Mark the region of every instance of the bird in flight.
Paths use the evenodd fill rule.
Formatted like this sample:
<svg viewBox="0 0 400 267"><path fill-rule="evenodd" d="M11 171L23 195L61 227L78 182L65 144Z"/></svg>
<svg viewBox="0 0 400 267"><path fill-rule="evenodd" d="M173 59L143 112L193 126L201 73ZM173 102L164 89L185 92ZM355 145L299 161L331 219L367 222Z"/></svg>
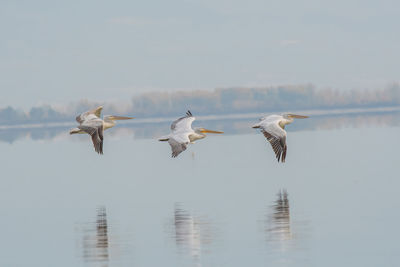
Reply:
<svg viewBox="0 0 400 267"><path fill-rule="evenodd" d="M197 140L202 139L206 137L206 133L212 133L221 134L224 132L210 130L203 128L198 128L192 129L192 123L195 119L190 111L187 111L186 116L180 118L174 121L171 126L171 132L169 135L159 138L159 141L168 141L171 147L172 151L172 157L176 157L187 148L188 144L193 144Z"/></svg>
<svg viewBox="0 0 400 267"><path fill-rule="evenodd" d="M287 134L284 129L285 125L289 124L293 122L294 118L304 119L309 117L307 116L292 114L283 114L281 115L271 115L260 119L259 123L255 124L252 128L260 128L262 132L267 139L271 145L275 153L276 157L278 161L285 162L287 150L286 139Z"/></svg>
<svg viewBox="0 0 400 267"><path fill-rule="evenodd" d="M70 130L70 134L83 134L85 133L90 135L96 152L103 155L103 133L105 130L115 126L115 120L124 120L133 119L133 117L128 117L108 115L103 117L103 119L100 118L103 106L99 106L99 107L81 114L76 117L76 120L79 124L79 126Z"/></svg>

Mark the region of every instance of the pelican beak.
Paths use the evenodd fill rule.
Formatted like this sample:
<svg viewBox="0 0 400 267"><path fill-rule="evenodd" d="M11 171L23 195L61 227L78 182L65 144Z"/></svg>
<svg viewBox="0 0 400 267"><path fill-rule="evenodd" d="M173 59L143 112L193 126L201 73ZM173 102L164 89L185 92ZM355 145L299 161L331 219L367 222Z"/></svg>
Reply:
<svg viewBox="0 0 400 267"><path fill-rule="evenodd" d="M210 133L221 134L225 132L219 131L215 131L206 129L202 129L201 132L204 133Z"/></svg>
<svg viewBox="0 0 400 267"><path fill-rule="evenodd" d="M125 120L134 119L134 117L130 117L118 116L110 116L110 119L113 120Z"/></svg>
<svg viewBox="0 0 400 267"><path fill-rule="evenodd" d="M292 114L288 114L289 117L296 118L300 119L309 118L308 116L300 115Z"/></svg>

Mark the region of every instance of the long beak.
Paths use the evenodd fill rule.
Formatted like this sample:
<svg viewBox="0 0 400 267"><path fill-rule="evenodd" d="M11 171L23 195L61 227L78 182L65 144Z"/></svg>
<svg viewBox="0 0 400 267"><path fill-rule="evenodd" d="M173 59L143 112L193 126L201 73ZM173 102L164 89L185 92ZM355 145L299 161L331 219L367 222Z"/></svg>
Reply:
<svg viewBox="0 0 400 267"><path fill-rule="evenodd" d="M72 135L72 134L76 134L85 133L85 132L78 128L74 128L72 129L71 129L69 133Z"/></svg>
<svg viewBox="0 0 400 267"><path fill-rule="evenodd" d="M288 114L289 117L298 118L300 119L309 118L308 116L300 115L292 114Z"/></svg>
<svg viewBox="0 0 400 267"><path fill-rule="evenodd" d="M210 133L221 134L225 132L219 131L215 131L206 129L202 129L201 132L204 133Z"/></svg>
<svg viewBox="0 0 400 267"><path fill-rule="evenodd" d="M125 120L134 119L134 117L130 117L118 116L110 116L109 118L112 120Z"/></svg>

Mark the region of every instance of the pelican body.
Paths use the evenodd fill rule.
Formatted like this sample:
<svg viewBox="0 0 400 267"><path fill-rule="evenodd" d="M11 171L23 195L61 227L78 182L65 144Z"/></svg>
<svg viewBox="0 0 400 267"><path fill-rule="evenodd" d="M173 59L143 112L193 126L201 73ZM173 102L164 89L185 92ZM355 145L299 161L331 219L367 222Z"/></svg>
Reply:
<svg viewBox="0 0 400 267"><path fill-rule="evenodd" d="M260 128L261 131L270 143L275 153L276 157L278 161L285 162L287 151L286 138L287 134L285 130L285 126L293 122L295 118L303 119L309 117L307 116L292 114L283 114L281 115L271 115L260 119L259 123L255 124L252 128Z"/></svg>
<svg viewBox="0 0 400 267"><path fill-rule="evenodd" d="M171 147L172 151L172 157L176 157L182 152L186 149L188 144L194 144L198 140L202 139L206 137L206 133L212 133L221 134L224 132L210 130L203 128L198 128L192 129L191 125L195 118L190 111L187 111L186 116L180 118L174 121L171 126L171 134L163 137L159 138L159 141L168 141Z"/></svg>
<svg viewBox="0 0 400 267"><path fill-rule="evenodd" d="M104 130L111 128L116 125L115 120L124 120L133 119L133 117L128 117L109 115L103 117L103 119L100 118L103 106L99 106L99 107L81 114L76 117L76 121L80 124L77 128L70 129L70 134L88 134L91 136L94 147L96 152L103 155L103 138L104 140L103 134Z"/></svg>

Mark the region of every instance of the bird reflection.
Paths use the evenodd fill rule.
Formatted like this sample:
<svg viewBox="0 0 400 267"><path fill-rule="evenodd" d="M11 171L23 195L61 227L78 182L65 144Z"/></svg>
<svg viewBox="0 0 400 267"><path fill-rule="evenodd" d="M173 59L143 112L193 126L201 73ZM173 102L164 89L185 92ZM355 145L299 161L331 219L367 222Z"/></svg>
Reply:
<svg viewBox="0 0 400 267"><path fill-rule="evenodd" d="M120 234L114 221L111 225L105 206L101 206L96 209L96 217L89 222L83 223L77 223L77 229L79 236L77 246L81 259L89 266L97 267L120 266L124 264L131 264L133 260L132 241L132 235L131 231L125 231Z"/></svg>
<svg viewBox="0 0 400 267"><path fill-rule="evenodd" d="M103 263L98 266L108 266L109 256L109 244L108 229L106 209L102 206L97 209L97 216L95 226L95 230L91 229L86 229L83 239L83 256L85 261L90 262L96 262Z"/></svg>
<svg viewBox="0 0 400 267"><path fill-rule="evenodd" d="M292 239L293 241L293 236L291 227L290 204L289 206L288 194L286 190L282 190L278 193L277 198L273 204L270 209L272 209L267 216L267 221L266 230L268 238L268 241L272 242L275 244L279 243L282 250L286 250Z"/></svg>
<svg viewBox="0 0 400 267"><path fill-rule="evenodd" d="M201 256L206 246L212 243L213 237L213 232L210 224L205 218L197 216L186 210L182 208L176 203L174 211L174 225L175 231L174 235L177 246L185 252L189 254L195 262L197 266L201 266Z"/></svg>

